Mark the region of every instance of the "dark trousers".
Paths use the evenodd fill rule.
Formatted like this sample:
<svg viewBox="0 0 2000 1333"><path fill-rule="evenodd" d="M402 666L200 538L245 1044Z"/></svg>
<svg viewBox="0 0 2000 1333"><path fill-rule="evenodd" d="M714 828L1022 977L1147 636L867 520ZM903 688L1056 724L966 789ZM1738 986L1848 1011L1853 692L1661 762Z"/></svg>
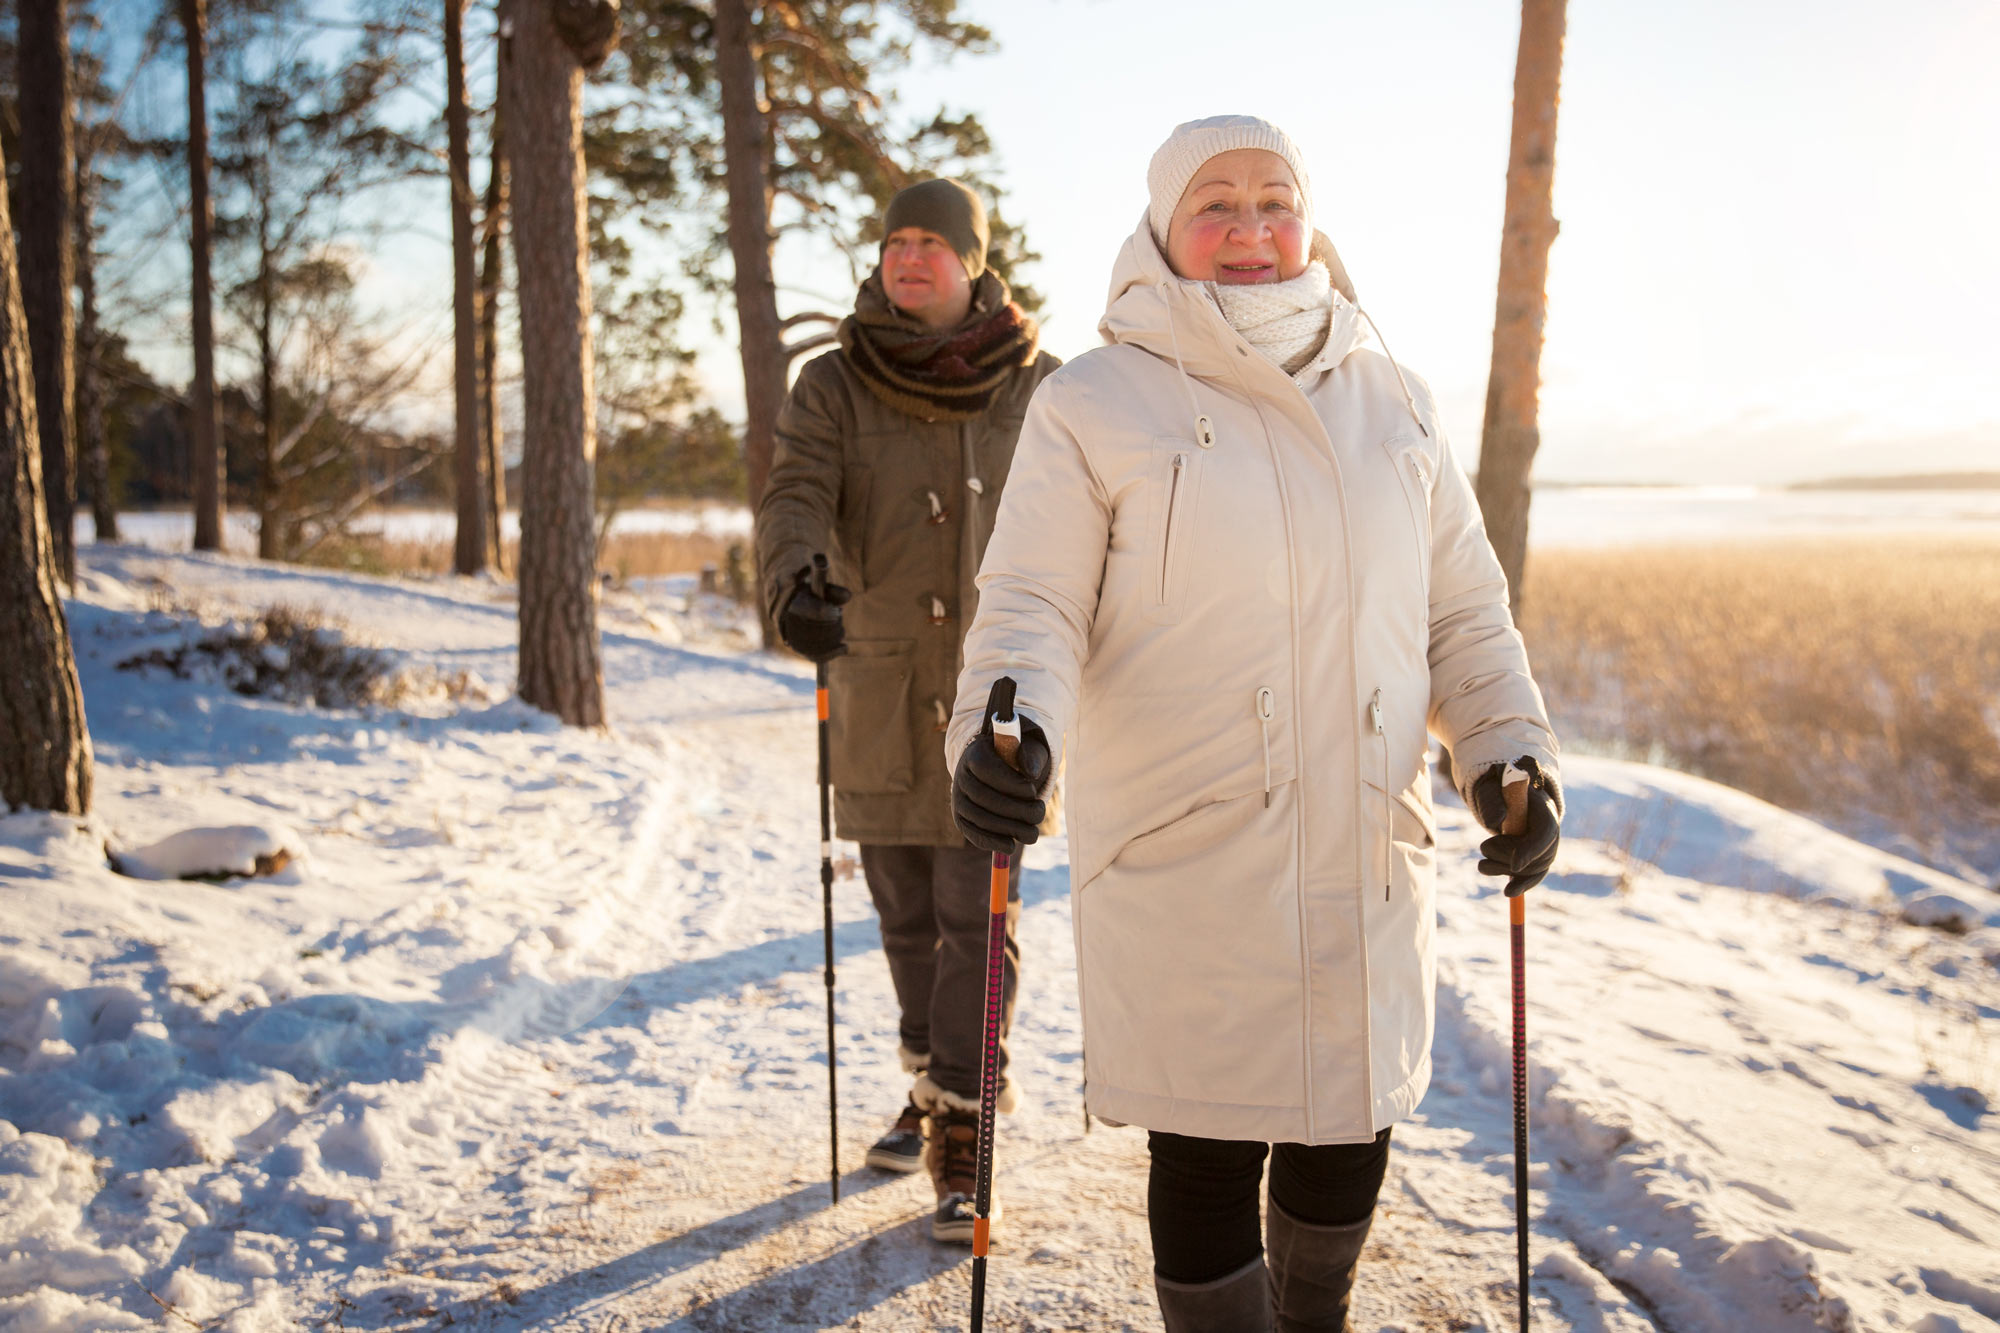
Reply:
<svg viewBox="0 0 2000 1333"><path fill-rule="evenodd" d="M947 1091L972 1100L978 1099L985 1013L985 981L991 856L977 848L862 844L859 854L877 914L900 1011L899 1040L912 1052L929 1055L930 1078ZM1007 1063L1006 1033L1011 1026L1018 977L1019 857L1012 860L1003 961L1002 1032L998 1050L1003 1082Z"/></svg>
<svg viewBox="0 0 2000 1333"><path fill-rule="evenodd" d="M1343 1225L1366 1219L1374 1208L1386 1171L1391 1130L1383 1129L1372 1143L1312 1146L1203 1139L1150 1130L1151 1167L1148 1194L1148 1215L1158 1275L1171 1281L1194 1284L1211 1281L1239 1270L1263 1253L1258 1193L1267 1152L1272 1160L1270 1191L1271 1201L1296 1219L1315 1225Z"/></svg>

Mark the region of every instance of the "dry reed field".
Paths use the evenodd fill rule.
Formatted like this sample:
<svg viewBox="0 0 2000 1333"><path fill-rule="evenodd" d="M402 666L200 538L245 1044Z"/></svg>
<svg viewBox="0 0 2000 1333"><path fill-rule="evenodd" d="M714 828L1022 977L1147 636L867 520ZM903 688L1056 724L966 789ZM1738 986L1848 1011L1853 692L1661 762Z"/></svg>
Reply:
<svg viewBox="0 0 2000 1333"><path fill-rule="evenodd" d="M1575 748L1667 763L1868 835L1892 835L1910 855L1992 884L2000 875L2000 538L1870 538L1860 541L1822 540L1606 550L1538 550L1527 569L1523 632L1560 733Z"/></svg>
<svg viewBox="0 0 2000 1333"><path fill-rule="evenodd" d="M705 564L727 570L728 548L743 538L702 532L686 533L653 532L612 535L605 543L599 562L599 569L620 579L699 571ZM451 570L454 547L449 539L430 541L391 540L363 534L343 541L329 541L305 557L305 563L386 575L413 573L444 574ZM507 570L517 569L518 543L510 541L504 551Z"/></svg>

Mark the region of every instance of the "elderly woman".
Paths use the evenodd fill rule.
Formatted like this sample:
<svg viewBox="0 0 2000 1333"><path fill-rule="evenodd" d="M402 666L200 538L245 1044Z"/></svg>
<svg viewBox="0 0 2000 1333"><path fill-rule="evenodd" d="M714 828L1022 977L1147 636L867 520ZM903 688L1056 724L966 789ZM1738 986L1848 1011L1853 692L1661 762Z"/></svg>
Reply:
<svg viewBox="0 0 2000 1333"><path fill-rule="evenodd" d="M1046 379L1033 398L982 572L947 744L959 826L989 850L1033 840L1046 778L1066 756L1073 905L1090 1111L1150 1130L1149 1214L1158 1294L1168 1330L1339 1329L1386 1166L1390 1128L1427 1090L1434 1016L1434 830L1426 731L1450 747L1463 798L1491 831L1480 870L1510 876L1510 895L1537 884L1553 862L1561 807L1555 744L1470 487L1445 438L1427 385L1363 345L1362 313L1334 247L1311 227L1307 170L1292 140L1261 119L1222 116L1179 126L1151 160L1149 209L1119 256L1100 329L1107 342ZM1014 677L1026 729L1015 769L996 755L984 703L999 676ZM1528 831L1502 836L1501 769L1529 774ZM1270 1157L1269 1216L1260 1235L1259 1188Z"/></svg>

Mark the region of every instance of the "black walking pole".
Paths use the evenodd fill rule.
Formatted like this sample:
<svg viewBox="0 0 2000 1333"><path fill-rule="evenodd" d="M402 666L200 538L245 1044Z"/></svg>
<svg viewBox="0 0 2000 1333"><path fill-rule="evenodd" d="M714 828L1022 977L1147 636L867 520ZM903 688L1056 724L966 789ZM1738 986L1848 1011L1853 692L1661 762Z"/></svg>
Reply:
<svg viewBox="0 0 2000 1333"><path fill-rule="evenodd" d="M818 774L821 860L820 869L823 904L824 974L827 1015L827 1047L829 1074L829 1125L830 1185L832 1202L839 1203L839 1165L837 1099L837 1060L835 1010L835 969L832 893L833 875L829 793L830 783L829 713L827 664L824 660L816 663L816 705L818 724ZM824 554L813 555L811 585L814 596L824 599L829 565Z"/></svg>
<svg viewBox="0 0 2000 1333"><path fill-rule="evenodd" d="M991 866L984 1025L981 1071L973 1249L971 1332L982 1333L987 1255L990 1227L991 1186L999 1070L997 1057L1002 1015L1004 953L1011 856L1006 853L993 853ZM1016 682L1005 675L994 682L987 707L987 720L992 728L995 750L1009 766L1017 766L1021 727L1014 709Z"/></svg>
<svg viewBox="0 0 2000 1333"><path fill-rule="evenodd" d="M1512 1056L1519 1327L1525 1333L1530 1323L1529 1245L1529 1162L1526 1060L1525 977L1525 892L1509 899L1511 959L1513 1042ZM1501 832L1516 837L1526 832L1528 783L1527 774L1509 764L1501 779L1506 811Z"/></svg>

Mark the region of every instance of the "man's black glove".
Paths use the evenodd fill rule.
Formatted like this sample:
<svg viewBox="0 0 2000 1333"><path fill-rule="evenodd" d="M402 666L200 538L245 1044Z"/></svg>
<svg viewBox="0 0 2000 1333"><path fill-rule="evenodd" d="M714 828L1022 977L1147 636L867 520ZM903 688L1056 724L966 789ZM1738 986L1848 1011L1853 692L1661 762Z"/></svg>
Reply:
<svg viewBox="0 0 2000 1333"><path fill-rule="evenodd" d="M1020 769L1010 766L996 749L990 715L977 736L960 756L953 777L952 801L954 818L964 837L975 846L992 853L1014 855L1018 845L1035 843L1046 808L1039 796L1049 777L1053 757L1044 731L1032 721L1020 715L1022 733L1016 759Z"/></svg>
<svg viewBox="0 0 2000 1333"><path fill-rule="evenodd" d="M846 652L841 607L850 600L851 591L839 585L824 582L817 591L813 588L812 567L800 568L796 576L794 589L779 613L778 628L783 641L799 654L816 663L823 663Z"/></svg>
<svg viewBox="0 0 2000 1333"><path fill-rule="evenodd" d="M1507 813L1501 779L1503 766L1497 765L1486 770L1473 784L1474 814L1493 835L1481 844L1480 874L1509 876L1505 896L1516 897L1541 883L1553 866L1559 841L1562 800L1559 784L1531 757L1521 757L1513 765L1529 774L1526 808L1526 831L1517 835L1500 834Z"/></svg>

